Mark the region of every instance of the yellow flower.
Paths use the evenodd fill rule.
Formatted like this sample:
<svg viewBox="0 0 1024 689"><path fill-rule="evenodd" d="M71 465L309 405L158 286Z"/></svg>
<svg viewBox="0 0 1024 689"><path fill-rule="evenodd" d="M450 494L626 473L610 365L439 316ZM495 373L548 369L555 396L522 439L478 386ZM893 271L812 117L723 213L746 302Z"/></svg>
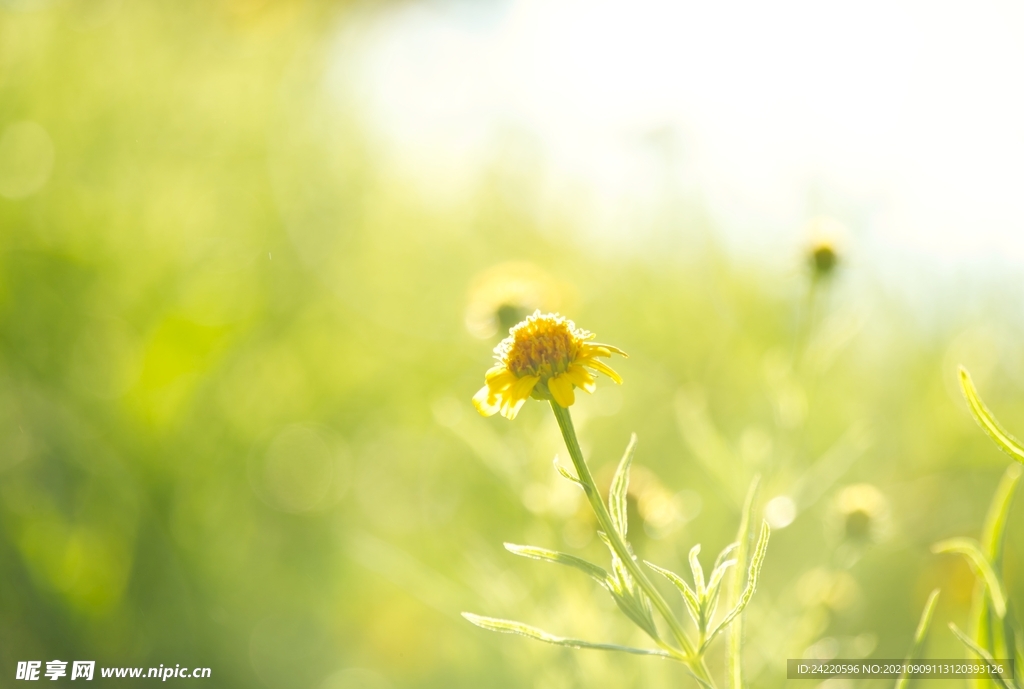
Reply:
<svg viewBox="0 0 1024 689"><path fill-rule="evenodd" d="M621 385L622 378L598 357L610 357L612 353L627 356L621 349L608 345L589 342L595 335L576 327L572 321L555 314L542 314L538 311L510 329L510 334L494 350L497 364L485 373L485 384L472 399L480 414L487 416L499 413L512 420L529 397L545 400L553 400L562 407L568 407L575 402L574 388L578 387L589 393L596 388L594 372L603 373Z"/></svg>

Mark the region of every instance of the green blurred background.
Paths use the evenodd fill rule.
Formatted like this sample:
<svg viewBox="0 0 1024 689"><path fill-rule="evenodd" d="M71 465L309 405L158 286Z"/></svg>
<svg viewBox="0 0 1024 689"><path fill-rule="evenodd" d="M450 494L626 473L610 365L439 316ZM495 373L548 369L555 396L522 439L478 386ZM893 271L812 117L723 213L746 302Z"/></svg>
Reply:
<svg viewBox="0 0 1024 689"><path fill-rule="evenodd" d="M655 660L571 651L477 630L458 615L462 610L522 620L560 634L633 644L644 642L591 581L507 554L503 540L604 557L584 503L551 469L561 439L545 405L529 403L515 422L477 416L470 404L501 331L534 307L559 310L631 354L617 365L626 385L605 384L573 408L584 449L604 484L632 430L640 439L631 497L636 547L644 557L675 569L698 541L709 558L734 538L743 492L755 472L764 475L764 510L776 527L747 626L746 663L753 686L782 686L786 657L902 657L928 591L943 588L929 651L934 658L964 655L944 625L965 620L974 578L961 559L930 555L928 545L945 536L976 534L1006 460L973 424L955 387L955 365L967 363L988 403L1012 430L1024 413L1024 363L1017 301L997 278L980 290L935 286L922 310L874 278L869 260L840 259L833 273L814 280L804 246L794 245L784 266L724 251L711 221L684 203L627 252L602 250L572 219L534 212L533 170L498 154L469 201L434 205L388 171L351 107L354 96L331 92L334 41L352 14L379 11L384 5L275 0L69 0L57 3L5 0L0 11L0 686L12 686L17 660L93 659L101 666L190 665L212 667L210 686L335 689L406 687L685 687L683 668ZM1023 532L1014 508L1005 568L1011 598L1020 598Z"/></svg>

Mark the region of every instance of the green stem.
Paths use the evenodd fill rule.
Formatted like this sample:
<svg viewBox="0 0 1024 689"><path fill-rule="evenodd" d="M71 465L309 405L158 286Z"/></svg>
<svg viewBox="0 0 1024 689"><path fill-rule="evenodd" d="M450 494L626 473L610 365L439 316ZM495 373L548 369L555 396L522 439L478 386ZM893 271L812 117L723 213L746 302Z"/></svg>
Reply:
<svg viewBox="0 0 1024 689"><path fill-rule="evenodd" d="M744 565L748 559L751 517L760 481L760 474L754 476L748 491L744 504L737 536L736 564L731 579L731 587L733 606L739 601L743 589ZM732 621L729 631L728 654L727 664L729 680L731 689L743 689L741 651L743 635L742 624L743 616L739 615Z"/></svg>
<svg viewBox="0 0 1024 689"><path fill-rule="evenodd" d="M813 326L814 314L820 278L817 274L812 274L806 297L805 310L798 321L797 330L792 353L792 367L794 371L798 369L802 361L805 349L809 341Z"/></svg>
<svg viewBox="0 0 1024 689"><path fill-rule="evenodd" d="M569 410L552 400L551 406L584 491L596 515L600 528L604 531L617 555L634 579L644 591L654 606L665 620L683 651L672 650L679 659L684 661L701 682L714 687L709 671L665 599L654 586L640 567L623 538L616 530L580 448Z"/></svg>

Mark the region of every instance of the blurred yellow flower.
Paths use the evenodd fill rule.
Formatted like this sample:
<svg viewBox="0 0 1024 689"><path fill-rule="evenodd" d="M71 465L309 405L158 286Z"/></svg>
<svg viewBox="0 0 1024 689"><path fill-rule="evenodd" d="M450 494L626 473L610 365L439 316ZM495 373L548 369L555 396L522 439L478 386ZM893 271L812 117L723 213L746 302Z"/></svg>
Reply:
<svg viewBox="0 0 1024 689"><path fill-rule="evenodd" d="M825 216L821 216L812 219L808 224L807 230L810 240L807 246L807 259L813 274L816 278L824 278L830 276L838 266L842 254L841 247L843 238L846 234L845 227L835 219Z"/></svg>
<svg viewBox="0 0 1024 689"><path fill-rule="evenodd" d="M499 413L512 420L529 397L545 400L553 400L562 407L568 407L575 402L574 388L578 387L589 393L597 387L593 372L603 373L619 384L623 381L618 374L598 357L610 357L612 353L627 356L622 350L610 345L589 342L595 335L576 327L572 321L556 314L542 314L538 310L510 330L509 336L500 342L494 351L498 363L485 373L485 384L472 399L480 414L487 416Z"/></svg>
<svg viewBox="0 0 1024 689"><path fill-rule="evenodd" d="M815 275L825 277L832 273L838 262L838 252L835 245L831 242L827 240L820 240L813 243L810 247L808 253L809 262Z"/></svg>
<svg viewBox="0 0 1024 689"><path fill-rule="evenodd" d="M470 286L465 318L466 326L470 333L482 339L488 339L500 332L506 333L514 326L536 310L557 311L561 306L568 287L560 283L536 265L522 261L510 261L493 266L481 272L474 277Z"/></svg>
<svg viewBox="0 0 1024 689"><path fill-rule="evenodd" d="M889 525L889 503L883 493L873 485L866 483L861 483L847 486L840 491L834 501L834 508L838 528L841 537L847 540L857 542L878 541L886 536Z"/></svg>

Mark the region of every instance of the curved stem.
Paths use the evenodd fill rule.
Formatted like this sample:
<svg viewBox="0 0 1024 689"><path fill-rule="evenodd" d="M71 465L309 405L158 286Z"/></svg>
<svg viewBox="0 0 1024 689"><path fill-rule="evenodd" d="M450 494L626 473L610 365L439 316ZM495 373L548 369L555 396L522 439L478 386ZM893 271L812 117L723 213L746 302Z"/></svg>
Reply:
<svg viewBox="0 0 1024 689"><path fill-rule="evenodd" d="M665 599L654 586L640 567L623 538L616 530L580 448L569 410L552 401L551 405L566 445L585 493L597 518L599 526L606 534L614 550L632 577L643 590L666 622L683 651L674 654L686 663L702 684L714 687L709 671Z"/></svg>

